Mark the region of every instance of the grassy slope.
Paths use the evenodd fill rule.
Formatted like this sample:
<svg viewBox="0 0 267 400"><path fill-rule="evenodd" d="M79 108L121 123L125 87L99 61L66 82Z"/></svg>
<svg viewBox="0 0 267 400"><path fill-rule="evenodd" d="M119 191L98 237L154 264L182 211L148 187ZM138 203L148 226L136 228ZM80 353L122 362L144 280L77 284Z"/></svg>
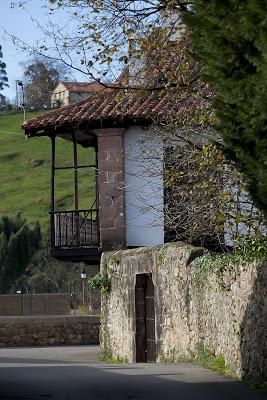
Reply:
<svg viewBox="0 0 267 400"><path fill-rule="evenodd" d="M24 136L24 132L20 126L23 121L23 114L7 115L0 115L0 214L14 215L20 211L29 221L39 220L43 229L47 228L49 222L50 194L50 140L47 138L33 138L26 141ZM56 209L73 209L73 173L71 169L66 171L58 171L56 175ZM92 170L84 169L79 171L80 208L89 208L94 198L94 179ZM72 159L72 147L70 142L61 139L57 139L57 165L71 165ZM92 164L94 156L92 149L82 149L79 145L79 164ZM38 114L29 112L27 119L32 118Z"/></svg>

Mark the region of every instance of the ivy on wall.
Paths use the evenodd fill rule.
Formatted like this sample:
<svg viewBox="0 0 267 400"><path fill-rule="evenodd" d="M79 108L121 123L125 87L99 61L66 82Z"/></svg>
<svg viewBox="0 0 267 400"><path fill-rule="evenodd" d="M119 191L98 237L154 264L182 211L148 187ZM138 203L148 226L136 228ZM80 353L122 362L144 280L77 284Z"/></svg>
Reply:
<svg viewBox="0 0 267 400"><path fill-rule="evenodd" d="M193 281L198 289L202 288L206 285L207 277L214 272L218 278L222 278L224 272L227 271L232 272L236 271L238 267L249 262L267 260L267 237L261 239L253 238L248 239L242 242L239 247L230 254L220 254L212 253L207 251L202 257L198 258L196 263L193 277ZM221 289L226 289L221 280Z"/></svg>

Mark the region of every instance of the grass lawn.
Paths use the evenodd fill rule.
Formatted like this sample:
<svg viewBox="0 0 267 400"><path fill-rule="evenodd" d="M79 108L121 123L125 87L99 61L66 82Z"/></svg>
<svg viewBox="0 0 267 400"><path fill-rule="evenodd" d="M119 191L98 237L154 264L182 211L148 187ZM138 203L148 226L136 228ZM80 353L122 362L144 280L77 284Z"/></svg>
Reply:
<svg viewBox="0 0 267 400"><path fill-rule="evenodd" d="M0 214L3 214L12 216L20 212L26 217L29 222L39 220L44 231L49 225L50 194L50 165L51 147L49 138L33 138L25 141L24 130L20 127L23 122L23 114L0 115ZM56 210L68 210L73 209L73 170L62 170L56 172ZM79 185L80 201L79 208L89 208L94 200L94 171L90 169L81 169L79 172ZM57 139L56 144L56 155L57 165L71 165L72 161L72 143L61 139ZM94 153L92 149L84 149L79 146L78 150L79 164L94 164ZM27 120L41 114L40 113L28 113Z"/></svg>

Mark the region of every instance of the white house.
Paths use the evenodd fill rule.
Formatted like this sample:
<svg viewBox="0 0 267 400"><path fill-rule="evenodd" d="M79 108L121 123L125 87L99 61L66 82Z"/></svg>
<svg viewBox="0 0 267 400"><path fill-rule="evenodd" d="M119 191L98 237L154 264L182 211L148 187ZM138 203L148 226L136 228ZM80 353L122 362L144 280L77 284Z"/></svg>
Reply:
<svg viewBox="0 0 267 400"><path fill-rule="evenodd" d="M166 228L164 172L165 166L164 162L166 144L157 134L155 127L171 125L175 119L175 128L183 136L187 125L192 128L192 117L197 126L197 136L202 126L200 121L209 108L210 89L196 78L197 68L193 61L188 59L186 39L168 44L161 54L151 52L124 72L121 79L109 87L91 84L97 92L85 100L63 107L24 123L25 134L27 138L43 136L50 137L52 146L51 161L51 237L52 255L61 259L82 260L96 262L103 251L119 248L158 245L170 240ZM61 211L55 210L56 141L59 137L73 142L73 164L74 210ZM78 170L85 167L93 168L96 172L96 198L93 206L81 211L79 206ZM95 148L96 165L86 166L79 165L77 145ZM209 216L210 203L206 203L207 213L203 212L203 219ZM137 75L137 80L133 76L133 70ZM72 92L66 89L66 95ZM224 235L223 224L221 234ZM189 215L184 212L184 218Z"/></svg>
<svg viewBox="0 0 267 400"><path fill-rule="evenodd" d="M85 82L60 82L56 87L52 93L51 98L51 108L56 108L68 105L85 99L100 91L104 88L100 83L96 82L87 83Z"/></svg>

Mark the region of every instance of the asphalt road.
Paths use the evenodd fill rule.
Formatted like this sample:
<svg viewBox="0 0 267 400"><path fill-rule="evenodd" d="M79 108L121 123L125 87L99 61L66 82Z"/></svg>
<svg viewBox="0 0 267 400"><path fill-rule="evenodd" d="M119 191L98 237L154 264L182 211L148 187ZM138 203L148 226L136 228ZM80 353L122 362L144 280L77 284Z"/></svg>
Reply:
<svg viewBox="0 0 267 400"><path fill-rule="evenodd" d="M83 346L63 347L24 348L14 349L0 349L0 400L129 400L254 400L267 399L248 389L241 383L198 366L186 364L148 364L114 365L98 362L98 346Z"/></svg>

